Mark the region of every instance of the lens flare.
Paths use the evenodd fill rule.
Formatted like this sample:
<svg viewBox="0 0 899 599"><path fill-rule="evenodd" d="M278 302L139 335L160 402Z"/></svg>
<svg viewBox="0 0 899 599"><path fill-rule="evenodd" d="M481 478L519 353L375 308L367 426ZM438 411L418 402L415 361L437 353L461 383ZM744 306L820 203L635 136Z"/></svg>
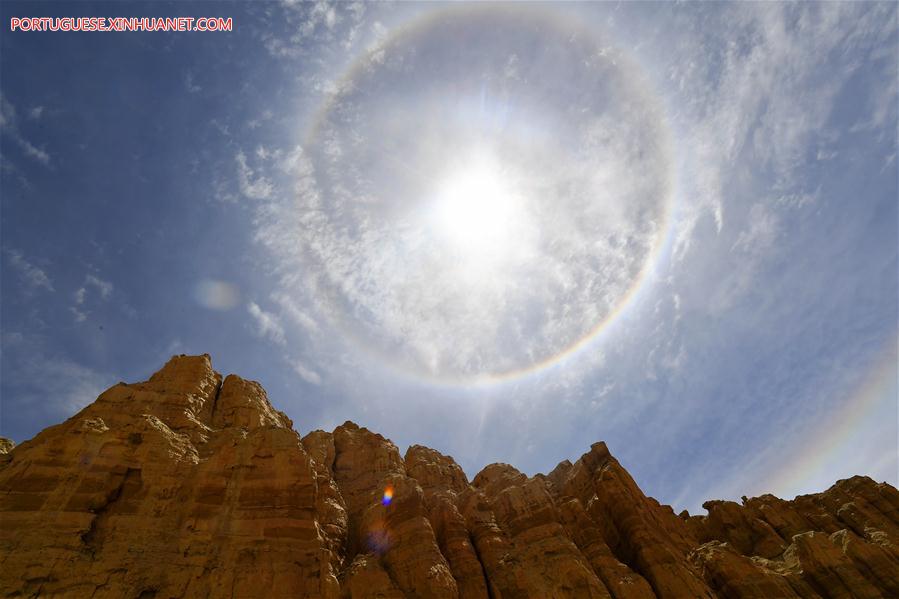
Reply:
<svg viewBox="0 0 899 599"><path fill-rule="evenodd" d="M196 284L193 295L198 304L205 308L212 310L226 311L231 309L238 305L240 301L240 293L237 287L233 284L226 281L219 280L203 279Z"/></svg>
<svg viewBox="0 0 899 599"><path fill-rule="evenodd" d="M382 500L382 504L386 506L391 504L394 494L394 490L392 485L387 485L384 491Z"/></svg>
<svg viewBox="0 0 899 599"><path fill-rule="evenodd" d="M368 550L377 555L383 555L389 550L391 542L390 533L384 520L379 518L370 523L367 528L367 532L365 540Z"/></svg>

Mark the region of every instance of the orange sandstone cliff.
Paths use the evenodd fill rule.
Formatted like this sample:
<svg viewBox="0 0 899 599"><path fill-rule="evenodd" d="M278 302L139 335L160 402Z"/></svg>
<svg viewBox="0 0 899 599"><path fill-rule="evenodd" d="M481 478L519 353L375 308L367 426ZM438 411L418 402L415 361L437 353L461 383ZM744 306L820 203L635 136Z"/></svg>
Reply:
<svg viewBox="0 0 899 599"><path fill-rule="evenodd" d="M414 445L402 456L392 441L349 422L331 432L315 431L301 438L285 415L273 408L260 384L213 371L209 356L176 356L146 382L115 385L74 417L17 446L0 441L0 595L18 597L129 597L506 598L864 598L899 597L899 491L863 476L840 481L825 492L788 501L767 495L742 502L709 501L707 516L675 515L671 509L646 496L601 442L594 445L576 463L563 462L549 474L528 477L507 464L490 464L470 482L451 457ZM394 501L384 506L382 493L391 485Z"/></svg>

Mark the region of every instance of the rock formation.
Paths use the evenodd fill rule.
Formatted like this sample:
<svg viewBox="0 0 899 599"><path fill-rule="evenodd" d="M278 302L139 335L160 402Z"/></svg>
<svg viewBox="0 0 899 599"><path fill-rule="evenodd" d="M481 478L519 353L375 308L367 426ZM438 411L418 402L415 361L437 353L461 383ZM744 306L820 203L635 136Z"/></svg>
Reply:
<svg viewBox="0 0 899 599"><path fill-rule="evenodd" d="M601 442L574 463L564 461L549 474L528 477L507 464L489 464L470 482L452 458L422 446L410 446L404 457L389 439L348 422L331 432L313 431L301 439L286 416L272 407L260 385L233 375L223 378L205 356L176 356L146 382L115 385L74 417L17 446L0 441L0 596L130 597L501 598L650 598L899 597L899 491L862 476L840 481L824 492L787 501L768 495L741 502L709 501L706 516L679 515L646 495Z"/></svg>

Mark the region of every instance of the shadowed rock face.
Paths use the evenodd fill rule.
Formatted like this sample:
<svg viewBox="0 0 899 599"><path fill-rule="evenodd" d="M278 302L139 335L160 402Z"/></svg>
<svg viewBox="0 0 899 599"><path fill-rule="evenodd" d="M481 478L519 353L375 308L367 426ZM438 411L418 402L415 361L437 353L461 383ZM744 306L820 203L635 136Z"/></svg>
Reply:
<svg viewBox="0 0 899 599"><path fill-rule="evenodd" d="M470 482L452 458L421 446L411 446L403 457L392 441L349 422L331 432L315 431L300 439L288 418L272 407L260 385L233 375L224 378L212 369L209 356L176 356L146 382L115 385L74 417L17 446L0 439L0 595L88 597L551 598L646 598L899 597L899 491L861 476L838 482L827 491L786 501L767 495L742 502L709 501L706 516L678 515L644 494L603 443L594 444L576 463L563 462L549 474L528 477L507 464L490 464ZM388 486L394 499L383 501Z"/></svg>

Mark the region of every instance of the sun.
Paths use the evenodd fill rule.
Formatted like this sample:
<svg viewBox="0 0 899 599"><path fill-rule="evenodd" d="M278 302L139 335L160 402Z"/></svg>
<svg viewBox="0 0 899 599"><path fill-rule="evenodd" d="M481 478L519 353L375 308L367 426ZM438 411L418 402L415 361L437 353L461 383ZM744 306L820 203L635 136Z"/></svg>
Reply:
<svg viewBox="0 0 899 599"><path fill-rule="evenodd" d="M438 184L432 220L441 238L455 253L466 258L492 261L509 253L514 242L514 231L520 227L524 200L516 190L513 179L497 164L490 160L480 159L450 173Z"/></svg>

